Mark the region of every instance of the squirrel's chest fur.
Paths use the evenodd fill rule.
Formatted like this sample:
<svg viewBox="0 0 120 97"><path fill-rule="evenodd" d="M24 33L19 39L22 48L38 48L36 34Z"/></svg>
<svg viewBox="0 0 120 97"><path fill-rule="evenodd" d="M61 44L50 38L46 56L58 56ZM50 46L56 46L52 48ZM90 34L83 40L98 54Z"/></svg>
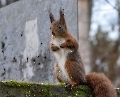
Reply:
<svg viewBox="0 0 120 97"><path fill-rule="evenodd" d="M61 49L57 51L55 52L54 52L58 66L60 70L58 73L60 74L58 74L61 79L65 82L69 82L70 80L70 79L67 72L65 68L65 64L67 59L68 53L70 53L71 50L65 48L60 48L60 47L61 44L65 42L65 39L61 38L57 38L53 39L52 43L56 46L58 47Z"/></svg>

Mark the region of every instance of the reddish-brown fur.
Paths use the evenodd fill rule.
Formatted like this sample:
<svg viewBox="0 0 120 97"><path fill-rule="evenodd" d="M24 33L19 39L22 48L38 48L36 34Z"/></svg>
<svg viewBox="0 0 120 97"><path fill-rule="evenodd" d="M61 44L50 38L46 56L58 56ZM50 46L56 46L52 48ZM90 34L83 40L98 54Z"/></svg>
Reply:
<svg viewBox="0 0 120 97"><path fill-rule="evenodd" d="M115 91L114 87L111 82L105 75L98 73L92 73L88 75L87 75L86 79L87 77L87 82L89 83L93 90L93 91L94 95L93 93L94 97L117 97L116 91Z"/></svg>
<svg viewBox="0 0 120 97"><path fill-rule="evenodd" d="M50 45L51 50L55 52L63 48L69 49L73 52L71 54L70 52L67 56L67 61L65 63L64 67L68 73L69 77L71 81L67 84L76 85L77 85L81 83L82 85L82 83L86 83L85 73L84 68L80 55L78 51L78 43L76 39L70 34L67 28L66 23L64 18L64 14L62 9L60 9L60 19L57 21L56 22L52 13L50 13L50 20L52 24L50 28L51 31L53 36L52 35L52 40L54 40L54 38L64 38L65 40L65 42L60 45L60 47L55 46L52 42ZM59 82L64 82L60 77L58 72L60 71L58 64L56 63L54 67L55 74L57 79L58 79ZM80 75L75 75L78 73Z"/></svg>
<svg viewBox="0 0 120 97"><path fill-rule="evenodd" d="M56 21L54 18L54 17L50 11L49 17L50 16L51 25L50 29L51 29L52 36L50 45L50 49L54 52L58 52L58 55L60 50L68 50L67 56L65 57L66 61L65 61L64 65L58 61L60 60L58 59L56 59L56 63L54 67L54 69L55 75L59 82L63 82L69 85L74 86L80 84L88 84L92 87L93 91L94 97L117 97L116 92L112 84L108 78L103 75L98 73L92 73L86 76L85 73L84 66L81 59L78 49L78 45L79 46L77 41L69 32L67 28L66 23L64 17L63 11L64 10L60 9L60 19ZM60 43L59 41L63 39L66 41L57 46L52 43L53 39L54 41L55 39L59 39L58 44ZM63 68L59 66L62 65L64 69L67 73L69 77L70 80L66 81L65 76L64 76L61 68ZM71 52L68 51L72 50L71 51ZM63 54L62 57L64 57Z"/></svg>

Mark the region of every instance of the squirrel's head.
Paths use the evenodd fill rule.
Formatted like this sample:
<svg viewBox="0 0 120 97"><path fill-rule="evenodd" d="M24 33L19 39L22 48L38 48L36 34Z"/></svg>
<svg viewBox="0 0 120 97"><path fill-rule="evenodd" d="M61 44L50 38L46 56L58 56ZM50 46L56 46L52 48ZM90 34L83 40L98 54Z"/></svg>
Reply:
<svg viewBox="0 0 120 97"><path fill-rule="evenodd" d="M50 11L49 15L51 23L51 25L50 29L52 33L53 36L64 37L65 36L67 32L67 28L64 16L64 12L63 11L65 10L60 8L59 15L60 13L60 17L59 20L55 20L53 15Z"/></svg>

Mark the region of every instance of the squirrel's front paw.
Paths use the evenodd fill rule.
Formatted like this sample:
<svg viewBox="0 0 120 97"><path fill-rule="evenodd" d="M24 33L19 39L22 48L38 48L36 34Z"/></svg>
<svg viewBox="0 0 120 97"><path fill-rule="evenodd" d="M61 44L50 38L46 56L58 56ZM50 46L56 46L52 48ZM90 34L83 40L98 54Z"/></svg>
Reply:
<svg viewBox="0 0 120 97"><path fill-rule="evenodd" d="M60 49L60 48L56 46L53 44L52 43L50 47L52 51L56 51Z"/></svg>
<svg viewBox="0 0 120 97"><path fill-rule="evenodd" d="M64 48L65 47L63 43L62 45L61 43L60 48Z"/></svg>

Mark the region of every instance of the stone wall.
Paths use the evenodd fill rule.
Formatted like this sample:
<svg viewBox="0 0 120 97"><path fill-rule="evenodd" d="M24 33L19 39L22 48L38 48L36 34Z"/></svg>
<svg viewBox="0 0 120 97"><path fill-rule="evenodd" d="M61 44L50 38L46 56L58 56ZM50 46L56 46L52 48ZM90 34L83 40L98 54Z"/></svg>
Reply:
<svg viewBox="0 0 120 97"><path fill-rule="evenodd" d="M68 27L71 33L77 38L78 34L77 15L77 0L22 0L17 2L16 2L4 7L0 9L0 80L7 80L12 79L17 80L41 82L56 82L53 72L54 58L53 54L50 50L49 48L50 38L50 32L49 27L50 29L50 23L49 18L48 9L52 9L51 10L55 16L56 19L60 18L59 17L59 11L60 7L64 8L65 10L65 16Z"/></svg>

